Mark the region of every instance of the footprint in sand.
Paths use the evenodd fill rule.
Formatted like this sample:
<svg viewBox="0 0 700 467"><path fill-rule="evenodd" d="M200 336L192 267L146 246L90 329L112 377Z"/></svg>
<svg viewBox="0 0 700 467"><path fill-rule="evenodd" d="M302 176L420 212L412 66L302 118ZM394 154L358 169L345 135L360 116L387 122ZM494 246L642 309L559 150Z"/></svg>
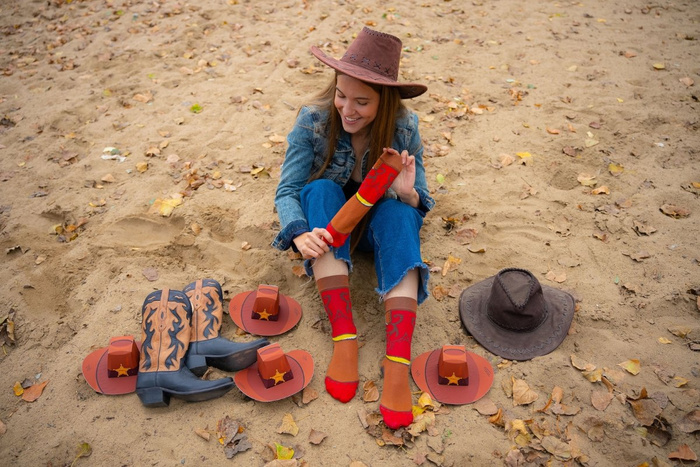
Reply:
<svg viewBox="0 0 700 467"><path fill-rule="evenodd" d="M107 228L101 236L99 243L104 246L110 247L154 248L170 244L181 233L185 226L185 220L181 218L155 219L134 216L124 218L119 220Z"/></svg>

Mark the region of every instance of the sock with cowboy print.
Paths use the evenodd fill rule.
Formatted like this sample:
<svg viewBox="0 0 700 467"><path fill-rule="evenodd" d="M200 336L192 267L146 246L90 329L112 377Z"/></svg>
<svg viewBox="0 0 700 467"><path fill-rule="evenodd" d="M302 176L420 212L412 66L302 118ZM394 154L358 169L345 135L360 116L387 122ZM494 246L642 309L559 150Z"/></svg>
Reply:
<svg viewBox="0 0 700 467"><path fill-rule="evenodd" d="M316 283L331 325L334 344L333 354L326 374L325 383L327 392L336 399L344 403L348 402L354 397L359 383L357 331L352 318L352 306L350 298L347 275L338 275L318 279Z"/></svg>
<svg viewBox="0 0 700 467"><path fill-rule="evenodd" d="M412 400L409 382L409 370L411 354L411 342L415 324L417 301L411 298L403 297L395 297L385 300L386 342L386 357L384 361L384 380L380 408L385 424L392 429L397 429L411 424L413 420L412 407Z"/></svg>

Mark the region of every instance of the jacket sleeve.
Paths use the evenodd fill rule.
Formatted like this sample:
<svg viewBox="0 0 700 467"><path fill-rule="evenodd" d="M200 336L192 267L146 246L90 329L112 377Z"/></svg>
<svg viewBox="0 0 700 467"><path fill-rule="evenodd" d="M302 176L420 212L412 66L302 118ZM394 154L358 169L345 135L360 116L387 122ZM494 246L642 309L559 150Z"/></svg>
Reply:
<svg viewBox="0 0 700 467"><path fill-rule="evenodd" d="M300 203L300 192L306 184L310 175L314 158L313 139L314 135L312 114L308 108L302 108L293 128L287 137L288 146L283 164L274 202L279 218L281 230L272 243L273 247L284 251L293 245L291 240L302 233L309 231L309 227Z"/></svg>
<svg viewBox="0 0 700 467"><path fill-rule="evenodd" d="M423 146L418 127L418 117L415 113L411 113L410 119L412 130L410 140L408 146L408 152L415 156L416 176L414 186L420 198L420 202L417 209L423 217L433 208L435 203L434 199L430 196L426 178L425 169L423 163Z"/></svg>

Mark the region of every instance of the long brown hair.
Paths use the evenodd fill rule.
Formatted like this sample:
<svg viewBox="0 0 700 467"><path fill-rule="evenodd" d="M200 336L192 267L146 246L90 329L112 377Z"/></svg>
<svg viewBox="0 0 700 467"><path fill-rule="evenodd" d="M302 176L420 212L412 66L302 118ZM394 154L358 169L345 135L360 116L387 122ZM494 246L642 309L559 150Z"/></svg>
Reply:
<svg viewBox="0 0 700 467"><path fill-rule="evenodd" d="M404 113L406 109L401 99L397 88L366 83L376 91L380 97L377 113L374 120L371 124L370 131L369 156L365 167L371 168L376 162L382 153L385 147L391 147L394 135L397 118ZM337 72L326 88L311 101L310 105L316 106L320 109L326 111L328 116L325 125L327 137L327 145L326 156L323 164L319 170L310 176L309 182L319 179L330 163L335 152L342 128L341 118L334 104L338 72ZM355 249L367 225L367 216L365 216L352 232L351 251ZM355 163L361 163L361 159L357 159ZM360 158L364 155L355 155Z"/></svg>

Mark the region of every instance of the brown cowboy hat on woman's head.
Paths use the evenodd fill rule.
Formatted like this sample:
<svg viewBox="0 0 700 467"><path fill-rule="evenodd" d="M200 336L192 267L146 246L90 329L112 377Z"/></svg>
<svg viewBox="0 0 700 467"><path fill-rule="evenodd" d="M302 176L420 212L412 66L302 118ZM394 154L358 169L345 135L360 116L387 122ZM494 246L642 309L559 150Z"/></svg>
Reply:
<svg viewBox="0 0 700 467"><path fill-rule="evenodd" d="M569 293L541 284L527 269L507 268L495 275L465 289L460 296L459 309L461 319L466 329L484 348L501 357L512 360L527 360L550 353L559 346L566 336L572 322L574 310L574 299Z"/></svg>
<svg viewBox="0 0 700 467"><path fill-rule="evenodd" d="M401 99L417 97L427 91L426 85L416 83L403 83L398 81L399 66L402 48L402 43L400 39L392 35L372 30L365 27L351 44L342 58L338 60L328 56L317 47L313 45L310 50L312 54L322 62L339 72L364 82L379 85L394 87L398 89Z"/></svg>

